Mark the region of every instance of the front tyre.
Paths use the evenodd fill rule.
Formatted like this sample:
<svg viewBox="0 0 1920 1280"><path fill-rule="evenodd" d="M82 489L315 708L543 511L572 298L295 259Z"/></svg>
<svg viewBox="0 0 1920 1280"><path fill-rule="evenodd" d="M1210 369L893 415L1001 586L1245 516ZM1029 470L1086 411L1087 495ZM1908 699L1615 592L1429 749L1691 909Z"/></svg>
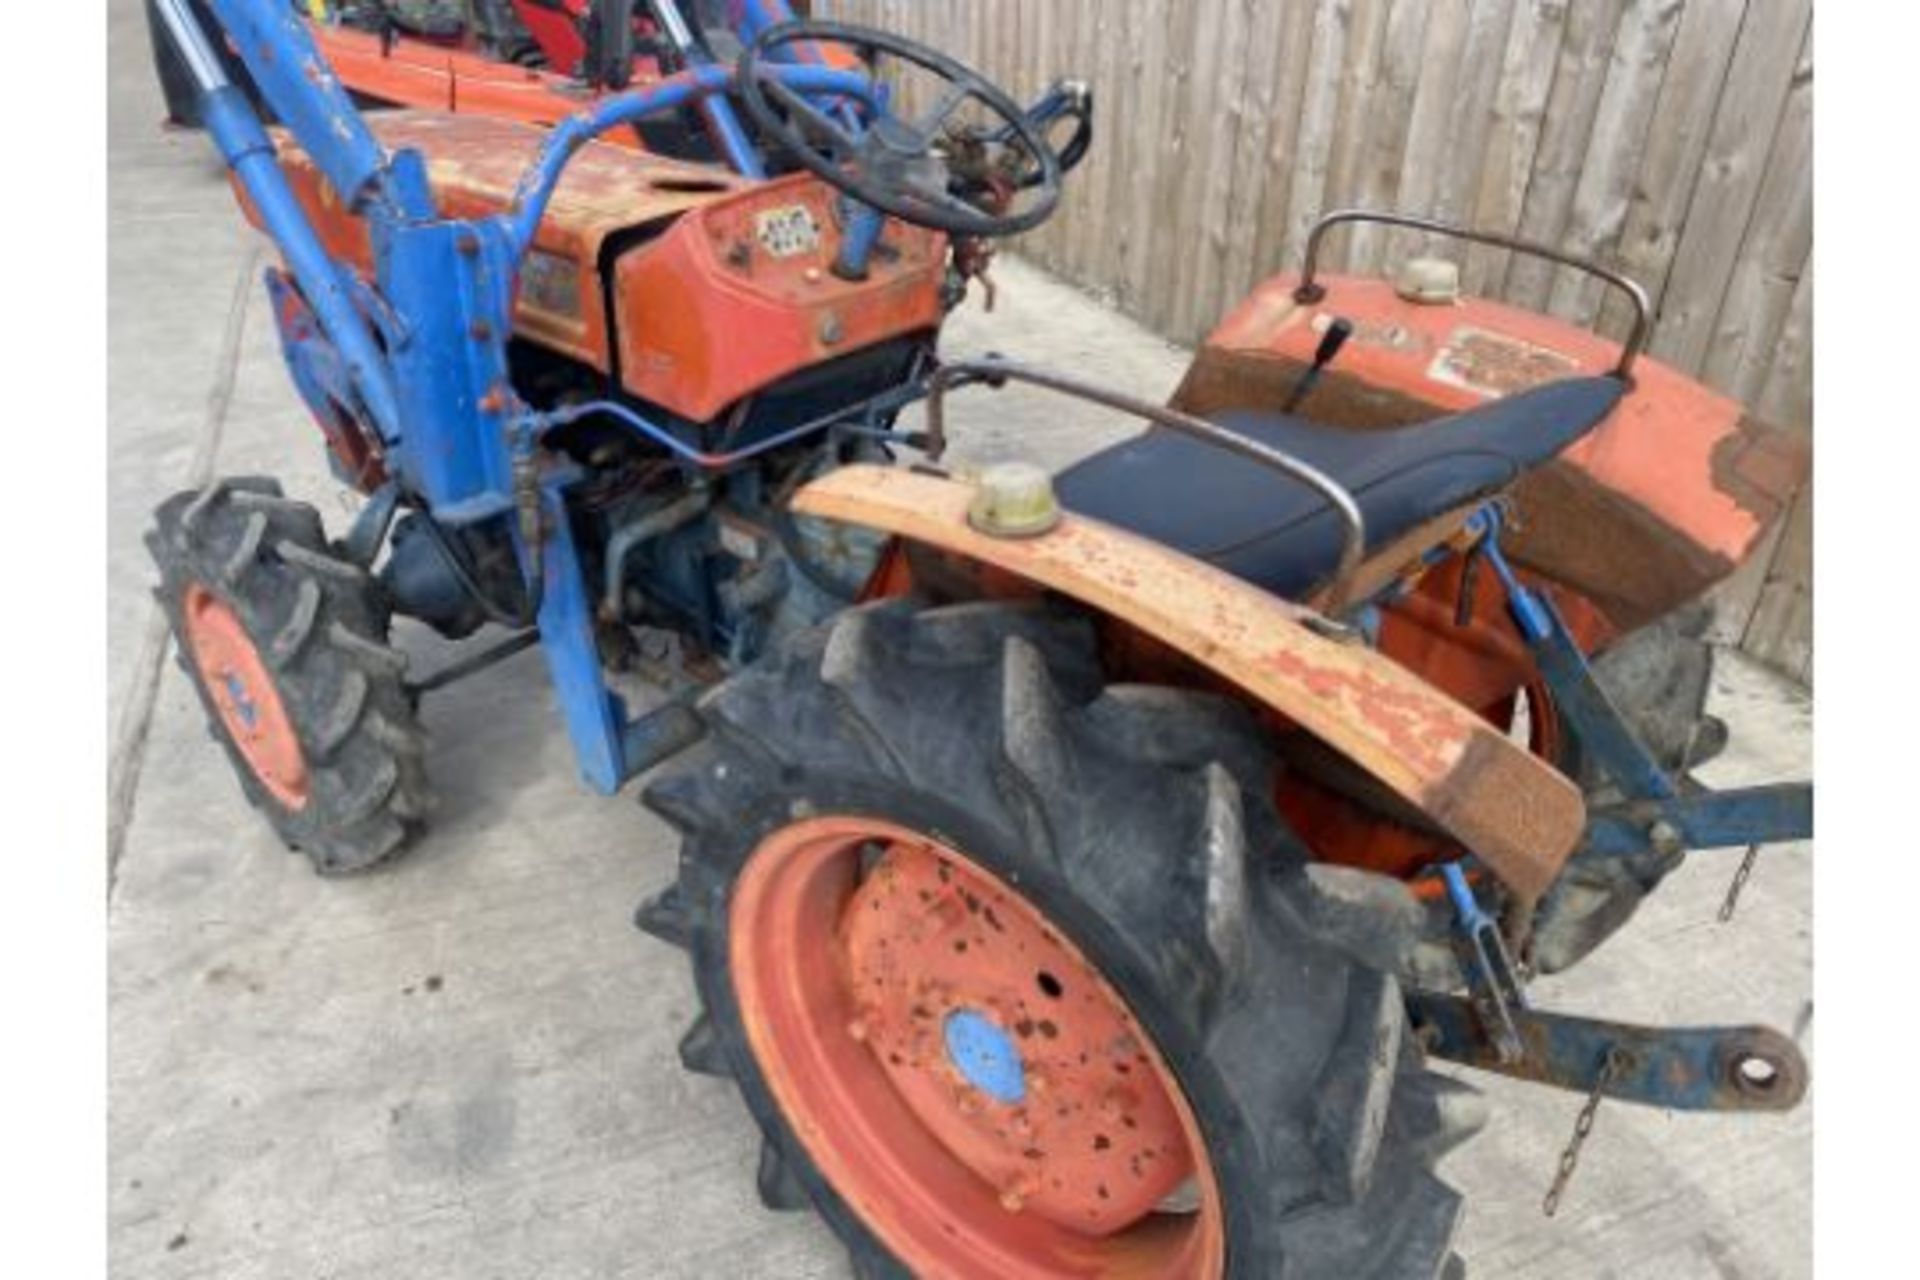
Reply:
<svg viewBox="0 0 1920 1280"><path fill-rule="evenodd" d="M1237 704L1183 691L1103 683L1091 626L1075 613L993 603L922 609L892 602L856 609L716 688L701 702L707 740L663 769L644 799L684 834L678 882L640 911L642 928L689 949L704 1011L681 1044L688 1068L734 1079L763 1133L760 1192L772 1208L816 1207L847 1244L862 1274L998 1278L1126 1274L1180 1277L1433 1277L1448 1273L1460 1201L1431 1171L1436 1158L1475 1127L1468 1091L1425 1071L1408 1035L1398 983L1315 934L1316 888L1267 799L1274 768L1256 723Z"/></svg>
<svg viewBox="0 0 1920 1280"><path fill-rule="evenodd" d="M265 815L289 847L303 851L323 875L363 870L395 854L422 829L430 801L424 768L425 741L402 681L405 657L387 644L389 613L378 586L362 569L331 554L315 509L284 497L274 480L248 478L215 481L202 490L178 494L161 505L146 542L162 577L156 593L171 626L181 664L203 703L212 733L225 749L249 801Z"/></svg>

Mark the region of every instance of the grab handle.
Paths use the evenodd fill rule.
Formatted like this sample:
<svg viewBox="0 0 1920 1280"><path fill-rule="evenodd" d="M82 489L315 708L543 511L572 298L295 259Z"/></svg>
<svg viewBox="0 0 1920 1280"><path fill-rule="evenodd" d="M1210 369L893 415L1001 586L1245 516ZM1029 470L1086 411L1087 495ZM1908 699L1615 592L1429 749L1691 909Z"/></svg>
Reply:
<svg viewBox="0 0 1920 1280"><path fill-rule="evenodd" d="M1632 366L1643 351L1651 329L1652 307L1645 288L1629 277L1595 262L1551 247L1501 233L1476 230L1425 217L1346 208L1326 214L1315 223L1307 239L1300 280L1293 295L1297 303L1317 303L1325 298L1327 289L1316 281L1321 243L1325 233L1340 225L1365 222L1406 228L1500 248L1549 261L1591 275L1627 295L1636 317L1612 374L1623 381L1630 379Z"/></svg>
<svg viewBox="0 0 1920 1280"><path fill-rule="evenodd" d="M944 403L947 390L956 384L979 382L997 386L1011 379L1085 400L1147 420L1279 472L1316 490L1324 497L1346 529L1334 579L1325 594L1318 611L1336 620L1346 604L1350 581L1364 558L1366 540L1363 514L1351 492L1327 474L1307 462L1189 414L1067 376L995 358L944 364L928 380L926 454L937 460L946 448Z"/></svg>

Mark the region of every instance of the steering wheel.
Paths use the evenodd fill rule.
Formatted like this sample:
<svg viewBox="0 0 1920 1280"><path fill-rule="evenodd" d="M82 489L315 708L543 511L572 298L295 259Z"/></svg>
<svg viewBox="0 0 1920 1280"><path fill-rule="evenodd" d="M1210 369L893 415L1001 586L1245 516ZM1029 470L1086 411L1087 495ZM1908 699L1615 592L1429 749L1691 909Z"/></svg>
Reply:
<svg viewBox="0 0 1920 1280"><path fill-rule="evenodd" d="M925 45L883 31L830 21L808 20L779 24L764 31L741 56L737 76L742 101L764 137L779 146L800 164L854 200L914 224L966 237L1000 237L1032 229L1052 214L1061 196L1062 162L1045 137L1007 93L961 63ZM827 42L852 46L878 75L881 57L890 55L930 73L942 86L932 107L911 121L884 114L859 132L829 106L811 101L779 80L774 52L807 42ZM995 120L989 127L1000 154L993 167L1000 177L957 153L946 126L969 100L980 104Z"/></svg>

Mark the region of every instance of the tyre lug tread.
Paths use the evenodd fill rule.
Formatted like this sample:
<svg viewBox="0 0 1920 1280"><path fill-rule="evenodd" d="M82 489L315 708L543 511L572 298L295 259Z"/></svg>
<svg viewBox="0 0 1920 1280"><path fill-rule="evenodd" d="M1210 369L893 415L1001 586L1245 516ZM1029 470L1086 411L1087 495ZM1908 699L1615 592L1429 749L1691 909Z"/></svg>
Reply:
<svg viewBox="0 0 1920 1280"><path fill-rule="evenodd" d="M811 1206L811 1199L800 1180L772 1140L762 1138L756 1178L757 1189L762 1203L769 1209L780 1212L803 1211Z"/></svg>
<svg viewBox="0 0 1920 1280"><path fill-rule="evenodd" d="M369 695L369 685L365 676L357 670L350 670L345 673L333 702L316 727L312 753L321 761L331 760L353 735L366 709Z"/></svg>
<svg viewBox="0 0 1920 1280"><path fill-rule="evenodd" d="M717 1078L731 1078L732 1073L723 1048L709 1015L703 1011L682 1038L678 1047L678 1055L685 1069L696 1074Z"/></svg>
<svg viewBox="0 0 1920 1280"><path fill-rule="evenodd" d="M247 518L240 540L221 569L220 579L229 589L236 589L257 560L268 530L268 519L263 513L255 512Z"/></svg>
<svg viewBox="0 0 1920 1280"><path fill-rule="evenodd" d="M299 658L309 640L314 633L324 594L318 584L309 578L302 578L296 590L294 605L286 621L271 642L270 659L276 667L284 669Z"/></svg>

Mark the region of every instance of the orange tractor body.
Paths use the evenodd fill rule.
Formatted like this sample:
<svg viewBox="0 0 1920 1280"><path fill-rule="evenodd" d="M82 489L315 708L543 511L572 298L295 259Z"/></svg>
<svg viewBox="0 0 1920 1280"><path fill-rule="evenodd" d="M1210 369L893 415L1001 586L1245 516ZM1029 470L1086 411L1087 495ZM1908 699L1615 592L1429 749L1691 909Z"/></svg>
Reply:
<svg viewBox="0 0 1920 1280"><path fill-rule="evenodd" d="M605 378L610 386L690 421L704 423L785 377L892 339L934 332L944 315L947 237L921 227L898 226L863 280L847 280L830 270L845 237L830 189L808 174L755 182L727 171L595 141L575 156L553 198L523 269L515 320L517 334ZM436 196L447 216L474 218L505 212L514 202L517 181L547 135L534 126L477 115L398 111L368 116L372 134L390 148L412 148L424 158ZM338 201L308 154L283 137L281 160L303 205L334 256L370 279L373 265L365 221Z"/></svg>

